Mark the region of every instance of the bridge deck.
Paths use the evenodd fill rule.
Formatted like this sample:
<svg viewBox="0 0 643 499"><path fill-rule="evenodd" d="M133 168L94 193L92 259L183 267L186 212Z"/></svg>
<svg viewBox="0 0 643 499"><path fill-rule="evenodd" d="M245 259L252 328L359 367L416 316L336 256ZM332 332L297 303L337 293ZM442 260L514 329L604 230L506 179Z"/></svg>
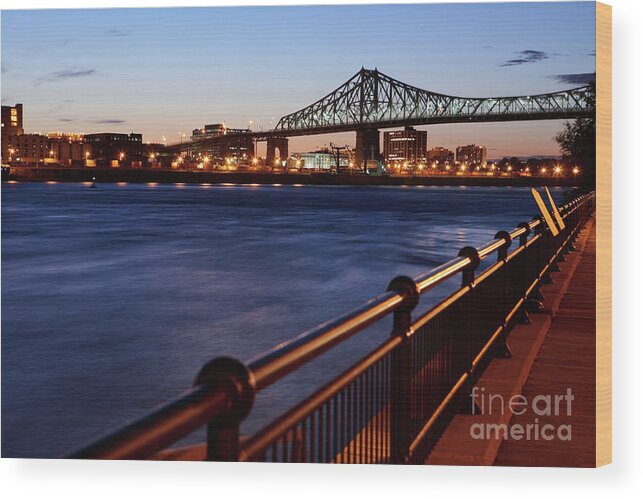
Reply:
<svg viewBox="0 0 643 499"><path fill-rule="evenodd" d="M596 381L595 319L596 301L596 226L592 224L583 254L569 285L543 344L535 361L522 393L530 401L538 395L563 394L569 387L574 395L571 417L564 411L558 416L538 416L540 426L550 423L556 427L562 424L571 424L572 441L564 441L557 438L553 440L505 440L501 445L494 465L510 466L595 467ZM527 425L534 423L534 412L528 411L524 415L512 417L511 424Z"/></svg>

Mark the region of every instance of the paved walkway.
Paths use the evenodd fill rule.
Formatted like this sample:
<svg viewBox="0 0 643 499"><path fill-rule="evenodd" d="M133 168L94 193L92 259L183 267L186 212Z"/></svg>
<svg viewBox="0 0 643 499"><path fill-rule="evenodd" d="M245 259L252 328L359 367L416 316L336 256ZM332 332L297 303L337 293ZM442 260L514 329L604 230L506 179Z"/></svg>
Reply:
<svg viewBox="0 0 643 499"><path fill-rule="evenodd" d="M513 415L510 424L525 427L537 419L541 429L548 424L553 425L555 438L546 441L540 434L538 439L505 440L501 445L494 465L508 466L595 467L596 353L595 349L596 271L596 226L592 223L583 253L536 359L522 392L526 399L531 402L536 397L540 398L539 408L546 409L546 397L566 393L569 388L574 397L571 403L571 415L567 413L567 401L560 400L558 415L541 415L531 408L522 415ZM567 440L567 424L571 431L571 440ZM551 427L548 427L547 436L552 433ZM559 431L563 435L563 439L559 438Z"/></svg>

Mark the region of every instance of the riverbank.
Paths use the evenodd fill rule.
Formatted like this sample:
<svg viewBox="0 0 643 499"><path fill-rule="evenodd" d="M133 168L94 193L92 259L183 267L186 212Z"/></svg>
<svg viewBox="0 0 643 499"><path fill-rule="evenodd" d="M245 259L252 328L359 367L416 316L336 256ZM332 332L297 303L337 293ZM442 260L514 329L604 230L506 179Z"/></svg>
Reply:
<svg viewBox="0 0 643 499"><path fill-rule="evenodd" d="M279 174L255 172L201 172L165 170L103 168L71 168L13 167L8 180L36 182L43 181L76 182L90 182L94 180L99 183L127 182L138 183L154 182L163 183L206 183L219 184L228 183L243 184L326 185L381 186L423 185L430 186L553 186L572 187L578 185L577 179L565 177L477 176L438 175L416 176L377 176L334 174L327 173Z"/></svg>

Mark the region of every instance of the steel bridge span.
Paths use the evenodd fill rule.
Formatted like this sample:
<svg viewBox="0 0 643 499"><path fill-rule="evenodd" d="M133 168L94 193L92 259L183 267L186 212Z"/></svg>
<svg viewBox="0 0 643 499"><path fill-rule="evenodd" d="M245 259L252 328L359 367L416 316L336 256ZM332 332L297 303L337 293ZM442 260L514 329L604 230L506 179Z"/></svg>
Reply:
<svg viewBox="0 0 643 499"><path fill-rule="evenodd" d="M267 141L267 161L272 162L277 148L283 156L288 154L287 137L343 132L356 132L356 163L363 164L366 160L379 158L379 129L434 124L563 119L571 119L595 116L593 92L589 85L568 90L543 94L522 96L473 98L446 95L414 87L375 70L361 68L357 73L335 90L307 107L282 117L273 130L251 133L255 141ZM198 143L184 143L185 148ZM218 140L214 138L198 141Z"/></svg>

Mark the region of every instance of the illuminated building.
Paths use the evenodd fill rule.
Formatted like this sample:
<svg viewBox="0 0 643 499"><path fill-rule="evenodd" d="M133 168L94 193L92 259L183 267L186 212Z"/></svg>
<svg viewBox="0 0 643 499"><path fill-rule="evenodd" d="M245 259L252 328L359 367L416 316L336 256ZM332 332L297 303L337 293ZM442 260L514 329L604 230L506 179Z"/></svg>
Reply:
<svg viewBox="0 0 643 499"><path fill-rule="evenodd" d="M19 103L14 106L2 106L1 116L2 135L20 135L24 133L23 124L23 105Z"/></svg>
<svg viewBox="0 0 643 499"><path fill-rule="evenodd" d="M28 164L35 164L51 157L49 147L49 141L48 137L37 134L9 134L4 137L2 141L3 161L18 162Z"/></svg>
<svg viewBox="0 0 643 499"><path fill-rule="evenodd" d="M398 131L384 132L384 160L388 162L397 161L402 161L412 163L417 163L426 161L427 142L427 132L414 129L413 127L405 127L405 129Z"/></svg>
<svg viewBox="0 0 643 499"><path fill-rule="evenodd" d="M82 134L68 133L47 133L49 141L49 151L50 159L54 159L59 163L70 166L75 164L80 165L87 156L88 152L91 156L91 147L84 143L84 137Z"/></svg>
<svg viewBox="0 0 643 499"><path fill-rule="evenodd" d="M193 130L191 138L193 142L190 147L189 154L192 157L208 157L216 163L220 164L230 159L237 163L246 164L250 158L254 157L254 144L250 129L242 129L228 128L223 124L211 124L206 125L202 128Z"/></svg>
<svg viewBox="0 0 643 499"><path fill-rule="evenodd" d="M456 147L456 161L460 163L467 163L471 165L481 165L487 162L487 150L485 146L478 146L474 144L463 146Z"/></svg>
<svg viewBox="0 0 643 499"><path fill-rule="evenodd" d="M1 106L1 140L2 144L1 155L3 162L16 161L16 154L17 142L9 138L24 134L23 123L23 107L21 103L14 106ZM10 153L12 149L14 152Z"/></svg>
<svg viewBox="0 0 643 499"><path fill-rule="evenodd" d="M428 151L428 162L431 163L440 163L438 164L453 163L454 161L454 152L446 148L442 147L434 147Z"/></svg>
<svg viewBox="0 0 643 499"><path fill-rule="evenodd" d="M335 154L328 149L321 149L317 151L301 153L297 155L304 169L321 170L330 170L337 167L337 158ZM340 153L339 160L340 164L340 168L348 167L350 163L350 157L348 153Z"/></svg>
<svg viewBox="0 0 643 499"><path fill-rule="evenodd" d="M131 165L132 162L139 163L142 159L142 135L135 133L126 134L114 133L98 133L96 134L88 134L84 136L85 144L89 147L87 159L95 160L97 165L108 165L115 161L124 161Z"/></svg>

